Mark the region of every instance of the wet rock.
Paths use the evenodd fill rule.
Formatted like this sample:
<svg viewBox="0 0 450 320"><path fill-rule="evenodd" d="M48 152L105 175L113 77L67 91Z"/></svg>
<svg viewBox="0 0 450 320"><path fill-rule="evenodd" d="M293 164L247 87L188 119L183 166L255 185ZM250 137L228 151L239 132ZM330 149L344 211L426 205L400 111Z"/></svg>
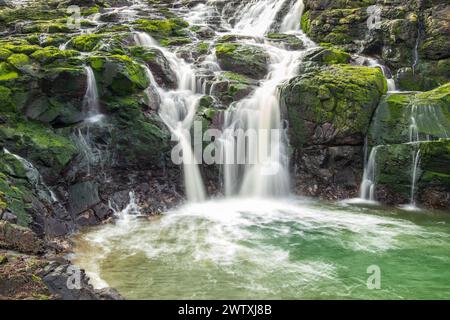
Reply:
<svg viewBox="0 0 450 320"><path fill-rule="evenodd" d="M43 282L47 285L51 293L55 295L60 299L67 300L122 300L123 298L118 294L116 290L109 288L100 290L96 290L89 284L89 280L84 271L73 265L65 264L64 266L57 263L52 263L45 267L45 268L41 274Z"/></svg>
<svg viewBox="0 0 450 320"><path fill-rule="evenodd" d="M76 215L85 211L101 201L98 194L98 186L95 182L91 181L86 181L75 184L69 187L69 207L71 212Z"/></svg>

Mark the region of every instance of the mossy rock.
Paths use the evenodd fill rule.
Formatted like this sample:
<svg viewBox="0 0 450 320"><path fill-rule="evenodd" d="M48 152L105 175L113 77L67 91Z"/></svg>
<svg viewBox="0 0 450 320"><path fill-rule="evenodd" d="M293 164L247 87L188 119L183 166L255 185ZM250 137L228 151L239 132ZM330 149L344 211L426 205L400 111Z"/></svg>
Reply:
<svg viewBox="0 0 450 320"><path fill-rule="evenodd" d="M145 117L139 105L140 97L136 96L127 96L125 97L112 97L106 101L107 111L110 115L113 126L111 134L112 138L111 145L117 157L114 165L128 169L131 168L161 168L169 157L170 145L170 134L167 128L159 117L155 115Z"/></svg>
<svg viewBox="0 0 450 320"><path fill-rule="evenodd" d="M66 138L55 134L51 128L41 123L33 121L28 121L16 114L4 114L6 117L6 122L0 124L0 143L6 147L12 152L16 153L30 161L38 167L44 175L53 178L57 177L74 156L77 151L74 145Z"/></svg>
<svg viewBox="0 0 450 320"><path fill-rule="evenodd" d="M31 54L31 58L35 59L36 60L40 63L45 65L48 64L52 63L58 60L65 60L65 61L73 57L79 56L79 52L78 52L74 50L60 50L59 48L51 46L46 47L38 49Z"/></svg>
<svg viewBox="0 0 450 320"><path fill-rule="evenodd" d="M280 45L288 50L300 50L304 49L304 45L303 41L294 35L287 34L273 33L268 33L270 34L265 35L269 42Z"/></svg>
<svg viewBox="0 0 450 320"><path fill-rule="evenodd" d="M268 71L269 57L266 51L261 46L243 44L234 42L217 43L215 48L216 52L216 56L220 65L223 70L237 73L256 79L261 79L266 75Z"/></svg>
<svg viewBox="0 0 450 320"><path fill-rule="evenodd" d="M153 20L139 19L133 22L136 30L147 32L149 34L157 40L163 45L167 46L172 45L179 45L189 43L192 41L187 37L188 33L187 28L189 25L187 22L180 18L171 18L169 19L155 19Z"/></svg>
<svg viewBox="0 0 450 320"><path fill-rule="evenodd" d="M211 90L211 94L221 102L222 104L227 105L231 104L233 102L238 101L246 97L254 90L256 85L256 81L241 74L236 73L227 71L229 72L223 72L217 76L215 80L212 84Z"/></svg>
<svg viewBox="0 0 450 320"><path fill-rule="evenodd" d="M158 85L164 88L173 89L177 88L177 77L169 62L162 52L162 51L156 48L148 48L140 46L135 46L130 48L130 51L133 56L134 57L140 60L148 66L152 73Z"/></svg>
<svg viewBox="0 0 450 320"><path fill-rule="evenodd" d="M281 103L286 108L290 128L291 144L298 149L304 145L319 144L335 144L362 145L369 126L370 120L382 96L387 90L386 80L379 69L366 67L345 65L338 64L324 67L291 79L281 87Z"/></svg>
<svg viewBox="0 0 450 320"><path fill-rule="evenodd" d="M104 56L97 55L89 57L89 62L95 73L100 86L100 93L103 95L112 95L125 96L130 94L139 92L145 89L149 86L149 80L143 67L131 58L123 55L110 55Z"/></svg>
<svg viewBox="0 0 450 320"><path fill-rule="evenodd" d="M425 190L436 190L450 192L450 139L441 139L436 141L423 142L416 144L403 144L385 145L378 147L376 161L376 178L377 188L382 187L394 192L400 194L406 199L410 199L415 157L419 151L419 163L416 173L416 184L417 188L415 191L416 197Z"/></svg>
<svg viewBox="0 0 450 320"><path fill-rule="evenodd" d="M74 49L79 51L90 52L94 50L102 40L104 36L97 34L84 34L73 38L70 44L70 46Z"/></svg>
<svg viewBox="0 0 450 320"><path fill-rule="evenodd" d="M370 127L369 134L369 143L373 145L396 144L410 142L410 126L412 125L411 118L414 117L417 128L417 132L420 140L444 138L450 136L450 83L434 90L418 94L413 92L395 93L390 93L383 98L375 114Z"/></svg>

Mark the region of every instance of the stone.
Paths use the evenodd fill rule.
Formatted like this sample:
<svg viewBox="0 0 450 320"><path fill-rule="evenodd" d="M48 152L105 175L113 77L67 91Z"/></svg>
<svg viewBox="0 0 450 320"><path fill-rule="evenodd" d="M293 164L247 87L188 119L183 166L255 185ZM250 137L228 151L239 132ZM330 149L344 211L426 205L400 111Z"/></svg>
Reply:
<svg viewBox="0 0 450 320"><path fill-rule="evenodd" d="M0 221L0 247L10 250L14 250L25 253L36 254L44 252L44 245L42 240L38 238L34 232L27 228L12 224L6 221Z"/></svg>
<svg viewBox="0 0 450 320"><path fill-rule="evenodd" d="M101 201L98 194L98 186L95 182L91 181L86 181L75 184L69 187L69 209L72 214L77 215L87 210Z"/></svg>

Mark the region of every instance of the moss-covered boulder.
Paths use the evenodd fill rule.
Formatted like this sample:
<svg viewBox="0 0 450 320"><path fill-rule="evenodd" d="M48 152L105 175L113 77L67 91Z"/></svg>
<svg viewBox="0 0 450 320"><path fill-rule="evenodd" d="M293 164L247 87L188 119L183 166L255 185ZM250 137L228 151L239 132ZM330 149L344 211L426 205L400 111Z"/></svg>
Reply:
<svg viewBox="0 0 450 320"><path fill-rule="evenodd" d="M139 92L145 89L149 86L149 80L143 67L131 58L123 55L94 55L89 58L90 65L93 69L99 84L100 93L106 96L110 95L125 96L130 94Z"/></svg>
<svg viewBox="0 0 450 320"><path fill-rule="evenodd" d="M114 97L106 101L107 111L110 116L113 127L111 134L111 150L115 155L114 165L118 167L129 169L145 169L162 167L167 159L170 148L170 134L167 128L160 118L156 115L144 115L139 102L141 98L134 96L126 97Z"/></svg>
<svg viewBox="0 0 450 320"><path fill-rule="evenodd" d="M16 114L4 114L4 122L0 124L0 143L11 151L27 159L37 166L45 177L52 179L58 178L60 173L72 159L77 151L74 145L68 139L54 133L51 128L41 123L33 121L28 121Z"/></svg>
<svg viewBox="0 0 450 320"><path fill-rule="evenodd" d="M387 90L386 81L380 69L346 65L334 65L293 78L283 85L281 91L282 102L286 109L290 127L291 144L297 149L304 145L321 144L344 144L355 145L362 144L368 129L370 120L381 97Z"/></svg>
<svg viewBox="0 0 450 320"><path fill-rule="evenodd" d="M133 56L142 61L148 66L152 73L156 81L161 87L171 89L175 89L177 86L177 78L175 73L172 69L168 60L160 50L156 48L148 48L137 46L130 48L130 50Z"/></svg>
<svg viewBox="0 0 450 320"><path fill-rule="evenodd" d="M143 31L149 34L157 40L164 46L168 46L186 44L193 41L188 37L188 32L187 28L189 25L187 22L180 18L170 18L168 19L155 19L151 20L143 19L139 19L133 22L135 30Z"/></svg>
<svg viewBox="0 0 450 320"><path fill-rule="evenodd" d="M233 102L238 101L246 97L256 88L256 84L254 80L240 74L232 72L223 72L212 82L211 87L211 94L219 100L222 104L227 105Z"/></svg>
<svg viewBox="0 0 450 320"><path fill-rule="evenodd" d="M422 93L407 92L403 93L391 93L384 97L375 114L370 127L368 140L371 145L397 144L409 142L412 134L411 125L415 126L413 139L417 140L416 135L420 140L444 138L450 136L450 83L431 91Z"/></svg>
<svg viewBox="0 0 450 320"><path fill-rule="evenodd" d="M217 44L216 43L215 51L219 64L223 70L230 71L244 75L254 79L261 79L267 74L268 70L269 57L266 51L261 46L245 44L234 42L222 42Z"/></svg>
<svg viewBox="0 0 450 320"><path fill-rule="evenodd" d="M279 45L284 48L288 50L300 50L304 49L304 45L303 41L296 36L295 35L287 34L273 33L269 33L266 37L268 42L273 43L271 44Z"/></svg>
<svg viewBox="0 0 450 320"><path fill-rule="evenodd" d="M443 209L449 209L450 191L450 139L442 139L435 141L423 142L416 144L399 144L379 146L377 150L376 165L376 181L378 193L388 192L395 195L396 203L401 199L406 203L410 202L412 198L412 192L414 193L414 198L419 204L424 204L428 206ZM418 165L416 171L415 189L412 191L413 176L415 161L418 155Z"/></svg>

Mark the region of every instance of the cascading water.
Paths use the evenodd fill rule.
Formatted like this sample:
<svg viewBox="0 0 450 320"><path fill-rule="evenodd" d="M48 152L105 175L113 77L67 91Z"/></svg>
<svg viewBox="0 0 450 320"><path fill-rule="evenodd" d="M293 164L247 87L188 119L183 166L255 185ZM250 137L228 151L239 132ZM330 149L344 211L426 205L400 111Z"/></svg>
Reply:
<svg viewBox="0 0 450 320"><path fill-rule="evenodd" d="M99 121L102 117L100 111L98 90L96 81L94 73L90 66L85 66L86 73L87 77L87 88L84 99L83 106L83 110L86 116L86 121L91 122L95 122Z"/></svg>
<svg viewBox="0 0 450 320"><path fill-rule="evenodd" d="M177 77L178 89L170 91L160 88L149 73L150 82L157 88L161 101L159 109L159 114L174 136L179 143L179 149L183 166L186 194L189 201L195 202L202 201L206 198L206 194L200 172L197 163L200 159L196 159L192 149L189 131L192 125L197 107L200 97L197 93L195 74L191 66L180 59L174 54L159 46L155 40L145 33L140 32L135 34L135 40L137 44L145 47L156 48L162 52L169 62L172 70L174 71Z"/></svg>
<svg viewBox="0 0 450 320"><path fill-rule="evenodd" d="M232 31L239 34L255 36L263 36L270 28L274 21L277 14L281 9L286 1L284 0L252 0L242 5L237 11L233 19L233 20L237 21Z"/></svg>
<svg viewBox="0 0 450 320"><path fill-rule="evenodd" d="M366 200L372 201L376 201L376 197L375 193L376 187L376 163L377 151L380 146L374 146L371 151L368 159L365 166L364 171L362 182L360 188L360 198Z"/></svg>
<svg viewBox="0 0 450 320"><path fill-rule="evenodd" d="M284 18L281 24L280 29L279 31L283 33L295 31L300 31L301 29L301 19L304 9L304 4L303 0L296 0L295 4L294 5L289 11Z"/></svg>
<svg viewBox="0 0 450 320"><path fill-rule="evenodd" d="M288 157L286 151L287 142L282 122L277 87L283 81L295 76L301 52L292 52L269 46L265 46L271 58L270 72L266 79L249 98L239 101L233 110L227 112L224 134L222 140L226 162L224 168L224 178L226 194L231 195L238 190L241 195L252 196L286 195L289 191ZM235 135L242 132L254 138L249 142ZM242 179L238 178L242 175Z"/></svg>

